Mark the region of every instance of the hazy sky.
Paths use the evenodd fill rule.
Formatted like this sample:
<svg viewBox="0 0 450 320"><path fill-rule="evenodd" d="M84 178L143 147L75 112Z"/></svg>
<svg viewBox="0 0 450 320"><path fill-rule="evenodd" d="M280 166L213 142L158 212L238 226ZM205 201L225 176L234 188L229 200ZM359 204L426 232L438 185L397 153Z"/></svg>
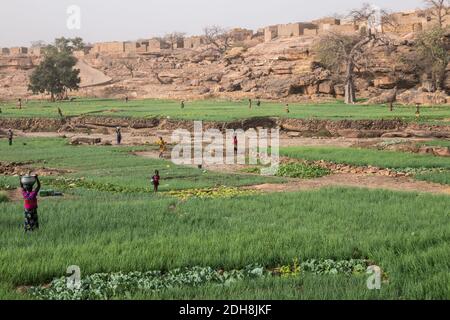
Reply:
<svg viewBox="0 0 450 320"><path fill-rule="evenodd" d="M253 29L273 24L304 21L308 21L336 13L343 13L366 2L394 11L415 9L422 6L422 0L257 0L106 0L3 0L0 6L0 48L19 45L29 46L31 41L43 40L48 42L59 36L81 36L88 42L119 40L132 40L160 35L174 31L181 31L190 34L201 34L204 26L216 24L225 27L243 27ZM66 25L68 17L67 9L71 5L78 5L81 10L81 30L69 30Z"/></svg>

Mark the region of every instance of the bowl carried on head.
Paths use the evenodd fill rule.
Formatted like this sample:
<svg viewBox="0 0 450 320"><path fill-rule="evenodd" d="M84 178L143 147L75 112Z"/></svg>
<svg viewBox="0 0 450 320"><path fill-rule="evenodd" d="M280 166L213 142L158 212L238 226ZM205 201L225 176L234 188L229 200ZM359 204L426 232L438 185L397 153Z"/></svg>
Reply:
<svg viewBox="0 0 450 320"><path fill-rule="evenodd" d="M26 175L24 176L22 176L20 180L23 185L33 186L36 182L36 176Z"/></svg>

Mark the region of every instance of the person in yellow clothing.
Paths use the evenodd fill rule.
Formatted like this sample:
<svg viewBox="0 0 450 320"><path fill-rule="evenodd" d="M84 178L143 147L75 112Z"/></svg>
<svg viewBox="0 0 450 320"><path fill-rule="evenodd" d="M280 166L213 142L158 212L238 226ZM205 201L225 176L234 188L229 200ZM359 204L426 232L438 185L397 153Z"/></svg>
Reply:
<svg viewBox="0 0 450 320"><path fill-rule="evenodd" d="M159 137L158 141L156 142L159 147L159 158L163 158L164 153L166 150L166 143L162 137Z"/></svg>

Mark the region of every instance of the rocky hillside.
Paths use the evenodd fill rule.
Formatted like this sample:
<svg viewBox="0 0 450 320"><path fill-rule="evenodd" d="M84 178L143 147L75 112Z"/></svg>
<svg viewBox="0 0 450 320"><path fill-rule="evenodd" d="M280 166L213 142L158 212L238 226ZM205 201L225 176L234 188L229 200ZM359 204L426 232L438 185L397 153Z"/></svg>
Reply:
<svg viewBox="0 0 450 320"><path fill-rule="evenodd" d="M90 54L80 58L82 83L82 87L76 95L121 98L126 95L135 98L160 98L193 99L217 97L223 97L235 99L246 98L256 98L289 101L323 100L341 97L344 93L342 84L318 63L312 46L318 37L303 36L247 45L235 46L222 56L211 50L194 50L186 49L164 50L154 53L123 55ZM369 68L371 72L360 70L357 81L358 97L373 98L372 102L382 102L396 85L400 89L399 101L405 103L447 103L447 93L427 93L425 88L421 88L421 82L410 67L401 63L399 57L403 53L413 49L411 40L398 38L393 52L388 53L381 50ZM8 57L0 59L0 98L7 99L27 96L27 78L39 60L31 57ZM448 88L450 93L450 72L449 74Z"/></svg>

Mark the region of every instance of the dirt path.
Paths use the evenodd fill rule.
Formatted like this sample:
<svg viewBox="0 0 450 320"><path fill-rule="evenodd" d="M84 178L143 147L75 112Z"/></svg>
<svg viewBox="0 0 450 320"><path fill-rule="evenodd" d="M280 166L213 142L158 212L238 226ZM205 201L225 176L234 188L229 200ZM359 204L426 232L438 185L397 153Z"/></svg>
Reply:
<svg viewBox="0 0 450 320"><path fill-rule="evenodd" d="M450 195L450 186L443 185L429 182L415 180L409 177L396 177L368 174L339 173L329 175L324 177L306 180L302 179L289 179L289 182L282 184L267 184L248 186L243 189L254 190L265 192L290 192L317 189L336 186L345 187L353 187L373 189L381 189L397 191L418 192L424 193L445 194ZM240 171L249 166L243 165L204 165L203 169L223 173L237 173L246 174ZM158 151L150 151L148 152L141 152L133 153L137 156L145 157L154 159L159 157Z"/></svg>
<svg viewBox="0 0 450 320"><path fill-rule="evenodd" d="M345 137L331 138L319 138L297 137L287 137L282 135L280 138L280 147L291 147L295 146L312 147L323 147L327 146L340 147L351 147L363 143L369 145L373 145L385 141L394 140L398 140L398 138L366 138L362 139L358 138L349 138ZM159 136L170 143L171 139L171 132L166 130L148 129L134 129L132 130L124 128L122 131L123 138L122 145L133 145L153 143L156 141ZM34 138L43 137L60 137L65 136L70 138L77 136L87 136L87 134L72 132L27 132L16 130L15 135L22 137ZM100 138L103 140L115 141L114 129L110 129L110 134L94 133L89 134L89 137ZM422 142L431 140L433 139L417 138L405 138L404 141L417 142Z"/></svg>
<svg viewBox="0 0 450 320"><path fill-rule="evenodd" d="M335 174L315 179L291 181L285 184L266 184L247 187L246 189L256 190L264 192L289 192L305 190L317 189L336 186L341 187L353 187L373 189L381 189L397 191L417 192L421 192L439 194L445 194L450 195L450 187L448 186L422 181L417 181L411 178L403 177L393 177L358 174Z"/></svg>

